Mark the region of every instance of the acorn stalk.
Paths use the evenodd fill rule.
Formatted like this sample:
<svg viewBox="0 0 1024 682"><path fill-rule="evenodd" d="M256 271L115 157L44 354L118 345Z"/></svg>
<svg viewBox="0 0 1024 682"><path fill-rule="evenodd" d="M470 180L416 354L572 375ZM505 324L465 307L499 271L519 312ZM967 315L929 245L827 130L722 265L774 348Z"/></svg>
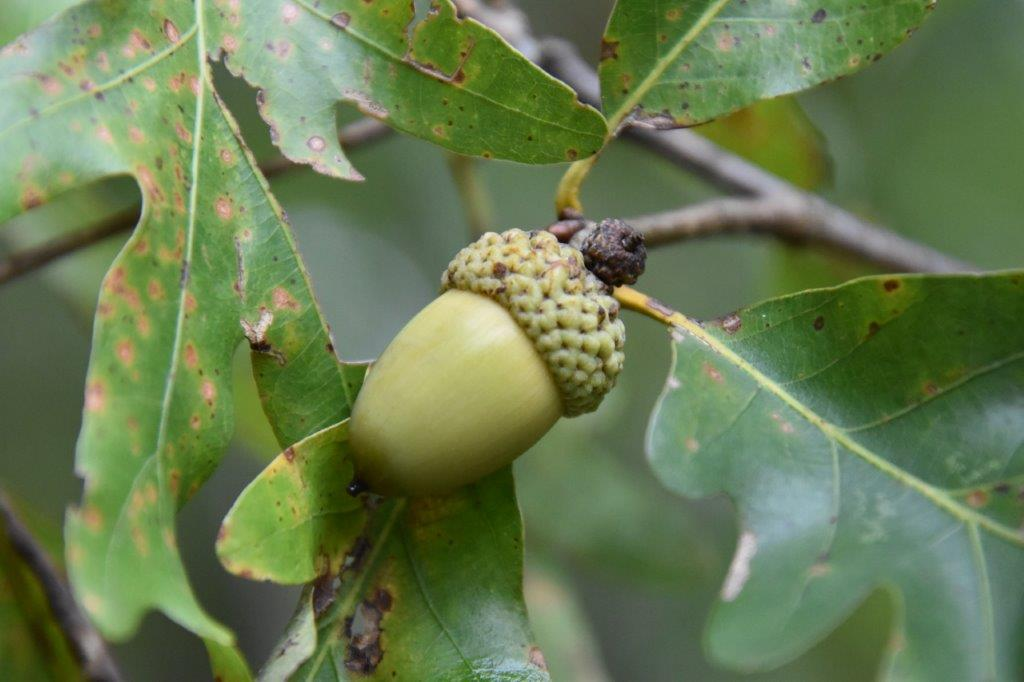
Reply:
<svg viewBox="0 0 1024 682"><path fill-rule="evenodd" d="M624 328L609 288L584 267L582 254L546 232L530 233L512 229L502 234L488 233L458 253L442 277L442 295L416 315L395 338L369 372L353 409L349 432L357 479L373 492L388 495L441 495L497 470L519 456L544 435L559 418L593 411L613 385L623 362Z"/></svg>

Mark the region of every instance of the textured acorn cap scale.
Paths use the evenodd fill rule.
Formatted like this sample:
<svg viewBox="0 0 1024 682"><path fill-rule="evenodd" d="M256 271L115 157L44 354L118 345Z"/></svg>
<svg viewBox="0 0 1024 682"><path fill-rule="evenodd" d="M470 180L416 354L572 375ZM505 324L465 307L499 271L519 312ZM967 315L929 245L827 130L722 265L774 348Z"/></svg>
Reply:
<svg viewBox="0 0 1024 682"><path fill-rule="evenodd" d="M439 495L478 479L512 461L540 439L561 416L572 416L595 410L622 370L624 327L618 316L619 307L606 286L584 268L582 255L547 232L531 233L512 229L502 234L488 233L458 253L442 277L442 295L414 317L385 350L368 375L354 407L349 430L357 477L373 492L390 495Z"/></svg>

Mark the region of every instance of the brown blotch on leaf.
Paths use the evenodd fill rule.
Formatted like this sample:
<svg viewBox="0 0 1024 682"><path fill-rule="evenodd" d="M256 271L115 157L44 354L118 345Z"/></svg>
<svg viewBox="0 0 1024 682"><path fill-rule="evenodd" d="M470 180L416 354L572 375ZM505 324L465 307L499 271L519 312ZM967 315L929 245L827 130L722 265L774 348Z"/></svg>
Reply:
<svg viewBox="0 0 1024 682"><path fill-rule="evenodd" d="M208 405L212 405L216 397L216 387L212 381L207 379L202 382L200 389L200 394L207 403Z"/></svg>
<svg viewBox="0 0 1024 682"><path fill-rule="evenodd" d="M85 407L88 412L101 412L105 409L107 400L106 397L106 388L104 383L99 380L95 380L87 386L85 397Z"/></svg>
<svg viewBox="0 0 1024 682"><path fill-rule="evenodd" d="M44 202L43 195L35 188L31 186L27 186L22 192L20 199L21 206L26 211L39 206Z"/></svg>
<svg viewBox="0 0 1024 682"><path fill-rule="evenodd" d="M723 383L724 379L720 371L709 363L704 363L702 367L704 374L717 383Z"/></svg>
<svg viewBox="0 0 1024 682"><path fill-rule="evenodd" d="M135 351L134 344L129 340L122 340L116 344L116 353L119 360L124 364L128 366L133 364L135 356Z"/></svg>
<svg viewBox="0 0 1024 682"><path fill-rule="evenodd" d="M350 639L346 650L345 666L348 671L367 674L373 673L383 658L384 652L380 645L381 623L384 613L390 610L393 602L391 594L383 588L377 588L371 597L360 603L352 616L345 621L345 634Z"/></svg>
<svg viewBox="0 0 1024 682"><path fill-rule="evenodd" d="M272 296L273 304L276 309L284 309L295 310L299 309L299 305L295 298L285 289L282 287L278 287L273 290Z"/></svg>
<svg viewBox="0 0 1024 682"><path fill-rule="evenodd" d="M936 396L939 392L939 388L933 381L929 381L924 384L923 391L927 396Z"/></svg>
<svg viewBox="0 0 1024 682"><path fill-rule="evenodd" d="M168 41L172 43L177 43L181 37L178 29L174 22L169 19L165 19L163 23L163 32Z"/></svg>
<svg viewBox="0 0 1024 682"><path fill-rule="evenodd" d="M313 584L312 602L315 616L319 618L335 600L335 577L328 571L316 579Z"/></svg>
<svg viewBox="0 0 1024 682"><path fill-rule="evenodd" d="M968 494L965 499L968 505L974 508L984 507L988 502L989 497L986 491L980 490L975 490Z"/></svg>
<svg viewBox="0 0 1024 682"><path fill-rule="evenodd" d="M820 8L816 11L815 11L811 18L812 23L819 24L823 22L827 17L827 12L824 8Z"/></svg>
<svg viewBox="0 0 1024 682"><path fill-rule="evenodd" d="M883 287L886 292L891 292L896 290L900 288L901 284L899 280L893 279L888 279L883 282Z"/></svg>
<svg viewBox="0 0 1024 682"><path fill-rule="evenodd" d="M349 25L351 18L350 14L346 12L339 12L331 17L331 23L336 26L343 29Z"/></svg>
<svg viewBox="0 0 1024 682"><path fill-rule="evenodd" d="M231 219L233 212L232 203L230 198L223 196L216 199L214 207L217 215L223 220L227 220Z"/></svg>
<svg viewBox="0 0 1024 682"><path fill-rule="evenodd" d="M876 334L881 328L878 322L872 320L868 327L867 338L870 338Z"/></svg>
<svg viewBox="0 0 1024 682"><path fill-rule="evenodd" d="M529 661L531 665L543 671L547 671L548 669L545 658L541 650L538 646L531 646L529 652Z"/></svg>
<svg viewBox="0 0 1024 682"><path fill-rule="evenodd" d="M84 523L91 531L96 532L103 528L103 516L99 509L94 505L90 504L85 507L81 510L81 517Z"/></svg>
<svg viewBox="0 0 1024 682"><path fill-rule="evenodd" d="M322 137L318 136L311 136L307 141L307 145L312 151L317 152L321 152L325 149L326 145L326 141Z"/></svg>
<svg viewBox="0 0 1024 682"><path fill-rule="evenodd" d="M722 329L731 336L740 330L742 325L742 320L739 315L735 313L732 313L721 318L720 322Z"/></svg>
<svg viewBox="0 0 1024 682"><path fill-rule="evenodd" d="M825 325L825 321L824 316L818 315L813 322L813 327L816 331L820 331Z"/></svg>
<svg viewBox="0 0 1024 682"><path fill-rule="evenodd" d="M282 453L286 461L290 463L294 462L295 457L296 455L294 447L288 447Z"/></svg>
<svg viewBox="0 0 1024 682"><path fill-rule="evenodd" d="M602 39L600 49L600 61L613 60L618 59L619 55L618 53L619 41L606 40Z"/></svg>

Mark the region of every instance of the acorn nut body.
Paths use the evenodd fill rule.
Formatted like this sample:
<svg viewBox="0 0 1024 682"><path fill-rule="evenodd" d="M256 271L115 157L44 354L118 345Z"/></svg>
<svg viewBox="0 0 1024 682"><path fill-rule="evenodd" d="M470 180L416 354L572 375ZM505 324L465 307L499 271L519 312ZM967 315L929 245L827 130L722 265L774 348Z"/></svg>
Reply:
<svg viewBox="0 0 1024 682"><path fill-rule="evenodd" d="M606 286L585 269L580 251L558 242L551 233L510 230L502 234L488 233L458 253L443 276L442 295L417 314L391 343L368 373L352 412L349 432L357 479L370 490L379 494L410 496L444 494L487 475L512 461L540 439L561 416L573 416L594 410L614 384L623 362L624 325L618 318L619 307Z"/></svg>

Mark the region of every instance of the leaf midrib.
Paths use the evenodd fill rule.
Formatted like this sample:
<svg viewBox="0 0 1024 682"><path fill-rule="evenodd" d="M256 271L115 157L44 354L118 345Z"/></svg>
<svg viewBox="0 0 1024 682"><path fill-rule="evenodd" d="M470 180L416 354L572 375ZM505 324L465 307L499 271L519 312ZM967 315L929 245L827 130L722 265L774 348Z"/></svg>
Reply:
<svg viewBox="0 0 1024 682"><path fill-rule="evenodd" d="M828 438L900 483L920 494L937 506L969 526L975 525L1018 547L1024 547L1024 536L986 516L964 506L951 497L946 491L931 485L896 466L849 436L847 432L819 415L748 361L741 357L720 339L710 333L696 321L681 315L672 317L672 321L680 330L688 333L752 378L760 386L777 397L819 430Z"/></svg>
<svg viewBox="0 0 1024 682"><path fill-rule="evenodd" d="M665 55L656 61L655 65L637 86L620 104L613 114L608 117L609 131L616 131L625 118L659 80L668 67L686 50L717 16L724 6L732 0L715 0L679 39ZM656 35L652 34L652 39L656 39Z"/></svg>

